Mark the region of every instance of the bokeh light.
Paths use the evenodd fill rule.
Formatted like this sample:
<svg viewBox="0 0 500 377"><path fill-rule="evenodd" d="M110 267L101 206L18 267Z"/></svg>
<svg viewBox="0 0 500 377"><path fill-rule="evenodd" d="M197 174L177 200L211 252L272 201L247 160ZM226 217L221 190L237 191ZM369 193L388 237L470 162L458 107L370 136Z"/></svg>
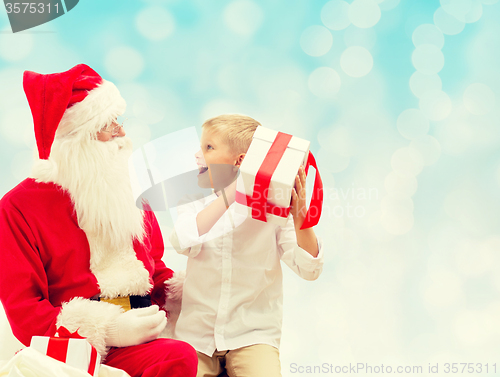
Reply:
<svg viewBox="0 0 500 377"><path fill-rule="evenodd" d="M348 157L352 156L356 154L357 143L352 134L352 128L344 125L337 125L334 127L323 128L318 131L317 139L320 145L325 148L329 148L333 150L337 153L342 156Z"/></svg>
<svg viewBox="0 0 500 377"><path fill-rule="evenodd" d="M482 3L478 0L440 0L441 5L444 11L445 11L454 17L458 20L465 23L471 23L475 22L479 20L482 14Z"/></svg>
<svg viewBox="0 0 500 377"><path fill-rule="evenodd" d="M423 159L424 166L429 166L437 162L441 154L441 148L440 144L437 139L430 135L426 135L422 137L411 141L409 148L419 152Z"/></svg>
<svg viewBox="0 0 500 377"><path fill-rule="evenodd" d="M418 182L415 176L409 175L400 175L393 171L387 175L384 184L384 186L388 194L396 198L400 198L411 197L417 190L418 186Z"/></svg>
<svg viewBox="0 0 500 377"><path fill-rule="evenodd" d="M461 344L468 345L474 345L478 346L486 342L489 337L493 336L491 329L496 321L496 318L479 311L468 310L461 312L457 315L453 324L456 335L456 337Z"/></svg>
<svg viewBox="0 0 500 377"><path fill-rule="evenodd" d="M474 128L467 120L463 119L455 120L457 119L448 119L436 128L436 137L444 151L448 154L456 156L460 155L468 151L472 147L474 140Z"/></svg>
<svg viewBox="0 0 500 377"><path fill-rule="evenodd" d="M318 151L317 157L318 163L321 163L322 167L327 171L331 173L338 173L344 170L349 166L350 158L347 156L343 156L339 154L335 151L330 148L320 148L319 153Z"/></svg>
<svg viewBox="0 0 500 377"><path fill-rule="evenodd" d="M352 77L362 77L368 74L372 70L373 64L373 59L371 54L366 48L358 46L353 46L347 48L342 54L340 58L340 64L344 72L348 75Z"/></svg>
<svg viewBox="0 0 500 377"><path fill-rule="evenodd" d="M301 36L300 40L300 44L304 52L309 55L314 56L321 56L327 53L330 49L332 45L333 39L332 35L328 29L322 26L317 25L313 25L304 30Z"/></svg>
<svg viewBox="0 0 500 377"><path fill-rule="evenodd" d="M262 9L256 2L248 0L235 0L228 5L224 11L224 21L229 28L236 33L245 36L251 36L259 29L262 23L264 15Z"/></svg>
<svg viewBox="0 0 500 377"><path fill-rule="evenodd" d="M412 40L415 47L428 44L433 45L440 49L444 46L445 39L443 34L440 29L436 26L432 24L422 24L415 29L412 35Z"/></svg>
<svg viewBox="0 0 500 377"><path fill-rule="evenodd" d="M369 28L375 26L381 18L381 12L379 7L376 1L372 0L355 0L349 5L348 13L349 19L354 26L361 28Z"/></svg>
<svg viewBox="0 0 500 377"><path fill-rule="evenodd" d="M489 86L485 84L479 83L474 83L467 87L464 93L463 98L464 104L467 109L473 114L478 115L483 115L488 113L494 109L495 103L495 94Z"/></svg>
<svg viewBox="0 0 500 377"><path fill-rule="evenodd" d="M448 13L441 7L435 11L433 18L435 25L445 34L450 35L454 35L458 34L464 30L465 26L465 22L458 20L452 15Z"/></svg>
<svg viewBox="0 0 500 377"><path fill-rule="evenodd" d="M444 269L430 271L423 281L421 286L423 299L426 304L432 307L443 308L448 307L456 303L463 298L462 283L458 275L450 270Z"/></svg>
<svg viewBox="0 0 500 377"><path fill-rule="evenodd" d="M131 118L126 121L126 131L127 137L129 137L133 140L134 148L139 148L150 141L151 141L151 130L146 123L136 118Z"/></svg>
<svg viewBox="0 0 500 377"><path fill-rule="evenodd" d="M380 2L378 2L379 6L382 11L387 11L391 10L395 8L400 4L400 0L384 0Z"/></svg>
<svg viewBox="0 0 500 377"><path fill-rule="evenodd" d="M349 5L346 1L340 0L333 0L326 3L323 7L321 11L321 19L324 25L330 29L335 30L342 30L348 27L351 23L348 13L349 9Z"/></svg>
<svg viewBox="0 0 500 377"><path fill-rule="evenodd" d="M381 205L382 213L386 212L390 212L394 213L398 212L411 214L414 210L414 206L413 202L411 198L398 196L386 195L382 200Z"/></svg>
<svg viewBox="0 0 500 377"><path fill-rule="evenodd" d="M470 240L461 244L461 248L457 250L456 259L457 268L464 276L480 276L492 270L495 264L496 252L500 246L500 240L497 238L492 237L492 238L480 243Z"/></svg>
<svg viewBox="0 0 500 377"><path fill-rule="evenodd" d="M320 67L315 70L310 74L308 82L309 88L315 95L321 98L333 98L339 92L341 85L341 80L339 75L334 69L327 67Z"/></svg>
<svg viewBox="0 0 500 377"><path fill-rule="evenodd" d="M436 74L431 75L427 75L419 71L415 71L412 75L409 82L410 88L414 95L418 98L422 98L427 92L438 91L442 90L442 82L440 77Z"/></svg>
<svg viewBox="0 0 500 377"><path fill-rule="evenodd" d="M165 109L165 105L163 101L158 98L145 97L147 98L137 100L133 105L133 111L135 116L143 121L147 124L155 124L163 120L166 114Z"/></svg>
<svg viewBox="0 0 500 377"><path fill-rule="evenodd" d="M234 101L222 99L215 99L205 104L201 111L201 115L198 122L201 124L208 119L217 116L221 114L229 113L238 114L248 114L242 105Z"/></svg>
<svg viewBox="0 0 500 377"><path fill-rule="evenodd" d="M10 27L0 29L0 58L6 61L10 62L14 62L22 60L26 58L30 54L33 49L34 45L34 40L33 35L25 32L12 35L10 32Z"/></svg>
<svg viewBox="0 0 500 377"><path fill-rule="evenodd" d="M142 72L144 68L144 59L140 52L133 48L123 46L125 47L116 47L108 52L105 58L105 65L107 70L112 77L118 80L129 81L136 79Z"/></svg>
<svg viewBox="0 0 500 377"><path fill-rule="evenodd" d="M414 224L414 218L411 212L402 210L402 211L393 212L391 211L382 212L381 218L381 222L385 230L389 233L395 235L402 235L410 231Z"/></svg>
<svg viewBox="0 0 500 377"><path fill-rule="evenodd" d="M25 140L20 136L29 133L33 134L32 126L33 124L32 118L30 113L25 111L25 107L19 105L3 112L0 116L0 122L2 135L9 143L21 145L25 145Z"/></svg>
<svg viewBox="0 0 500 377"><path fill-rule="evenodd" d="M32 150L26 150L16 153L12 158L10 168L11 172L15 179L21 181L31 174L31 170L33 162L33 154Z"/></svg>
<svg viewBox="0 0 500 377"><path fill-rule="evenodd" d="M496 180L499 186L500 186L500 164L499 162L498 167L496 170Z"/></svg>
<svg viewBox="0 0 500 377"><path fill-rule="evenodd" d="M430 120L435 121L439 121L443 120L447 118L451 112L452 108L452 104L451 100L448 95L444 92L440 90L426 92L420 99L419 104L420 109L425 116Z"/></svg>
<svg viewBox="0 0 500 377"><path fill-rule="evenodd" d="M139 32L146 38L155 41L160 41L165 39L173 33L175 29L175 21L173 17L164 7L158 6L152 6L141 11L136 18L136 26Z"/></svg>
<svg viewBox="0 0 500 377"><path fill-rule="evenodd" d="M443 208L450 219L451 219L464 228L472 236L480 236L485 234L485 230L491 227L491 222L495 221L496 213L489 214L489 209L492 204L485 196L480 194L482 190L476 183L471 183L459 186L447 193L443 203Z"/></svg>
<svg viewBox="0 0 500 377"><path fill-rule="evenodd" d="M351 27L345 30L344 35L344 42L347 47L354 46L360 46L365 48L369 50L375 46L376 42L376 34L373 28L368 28L364 29Z"/></svg>
<svg viewBox="0 0 500 377"><path fill-rule="evenodd" d="M423 44L418 46L417 46L415 50L412 55L412 60L413 64L417 71L419 71L426 75L436 74L441 71L444 65L444 56L439 47L431 44Z"/></svg>
<svg viewBox="0 0 500 377"><path fill-rule="evenodd" d="M428 119L424 116L420 110L416 109L407 109L400 114L397 120L397 126L398 130L402 136L410 140L419 138L423 136L428 133L429 127L429 123Z"/></svg>
<svg viewBox="0 0 500 377"><path fill-rule="evenodd" d="M422 170L424 164L422 156L413 149L408 147L404 147L399 149L394 152L391 158L391 165L393 169L397 174L405 176L407 175L411 176L415 176L419 174Z"/></svg>
<svg viewBox="0 0 500 377"><path fill-rule="evenodd" d="M26 99L22 86L18 83L22 82L23 70L18 68L10 67L4 69L0 71L0 81L3 85L0 85L0 108L2 112L10 110L14 107L20 104L25 104ZM26 109L24 107L24 112Z"/></svg>

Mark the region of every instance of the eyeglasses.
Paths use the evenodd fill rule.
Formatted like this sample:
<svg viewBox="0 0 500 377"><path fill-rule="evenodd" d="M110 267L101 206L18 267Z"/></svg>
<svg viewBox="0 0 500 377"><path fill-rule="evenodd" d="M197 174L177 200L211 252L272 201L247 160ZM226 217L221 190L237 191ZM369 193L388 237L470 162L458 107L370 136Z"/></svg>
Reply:
<svg viewBox="0 0 500 377"><path fill-rule="evenodd" d="M117 119L112 121L112 123L104 127L100 132L104 132L111 133L112 138L113 137L117 136L120 132L121 128L124 127L124 124L127 119L128 118L118 117Z"/></svg>

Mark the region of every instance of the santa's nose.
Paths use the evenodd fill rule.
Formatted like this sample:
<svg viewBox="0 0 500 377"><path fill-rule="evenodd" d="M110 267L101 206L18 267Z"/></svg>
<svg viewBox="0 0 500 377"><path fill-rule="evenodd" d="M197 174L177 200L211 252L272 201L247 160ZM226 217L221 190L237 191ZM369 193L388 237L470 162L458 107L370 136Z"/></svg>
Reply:
<svg viewBox="0 0 500 377"><path fill-rule="evenodd" d="M126 134L125 130L123 126L121 126L119 132L116 136L121 137L125 136Z"/></svg>

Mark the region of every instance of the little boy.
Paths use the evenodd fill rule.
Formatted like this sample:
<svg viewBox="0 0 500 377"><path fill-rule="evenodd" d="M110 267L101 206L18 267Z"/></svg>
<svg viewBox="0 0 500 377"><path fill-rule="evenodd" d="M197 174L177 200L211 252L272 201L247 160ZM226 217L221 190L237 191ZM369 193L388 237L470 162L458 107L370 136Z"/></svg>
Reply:
<svg viewBox="0 0 500 377"><path fill-rule="evenodd" d="M236 182L229 184L224 190L224 195L220 191L200 200L178 207L178 219L170 239L177 252L189 256L188 260L182 300L182 309L176 325L175 334L177 338L188 342L197 350L199 363L197 377L216 377L225 370L230 377L268 377L281 376L278 348L281 336L282 312L282 274L280 260L286 263L293 271L306 280L316 280L321 273L323 262L321 243L317 239L312 228L300 230L307 211L305 200L305 172L301 166L296 179L292 195L292 209L286 226L282 227L243 216L234 210ZM243 160L255 130L260 124L250 117L239 115L221 115L205 122L202 127L201 150L195 156L200 169L199 182L209 181L213 187L220 187L218 176L225 166L236 173Z"/></svg>

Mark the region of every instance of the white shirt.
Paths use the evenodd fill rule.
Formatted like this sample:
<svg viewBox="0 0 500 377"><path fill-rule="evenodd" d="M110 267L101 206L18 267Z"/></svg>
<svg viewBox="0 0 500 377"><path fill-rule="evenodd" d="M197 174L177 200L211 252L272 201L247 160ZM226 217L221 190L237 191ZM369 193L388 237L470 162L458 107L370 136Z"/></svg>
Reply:
<svg viewBox="0 0 500 377"><path fill-rule="evenodd" d="M320 275L323 265L323 256L322 245L318 238L319 255L315 258L297 245L292 215L290 215L286 226L282 227L243 216L234 211L233 203L208 233L198 237L196 215L218 197L214 194L208 197L178 207L178 217L170 239L177 252L189 256L182 298L182 309L176 325L175 337L189 343L198 351L210 356L216 351L231 350L254 344L267 344L279 348L282 323L282 273L280 259L301 277L307 280L315 280Z"/></svg>

